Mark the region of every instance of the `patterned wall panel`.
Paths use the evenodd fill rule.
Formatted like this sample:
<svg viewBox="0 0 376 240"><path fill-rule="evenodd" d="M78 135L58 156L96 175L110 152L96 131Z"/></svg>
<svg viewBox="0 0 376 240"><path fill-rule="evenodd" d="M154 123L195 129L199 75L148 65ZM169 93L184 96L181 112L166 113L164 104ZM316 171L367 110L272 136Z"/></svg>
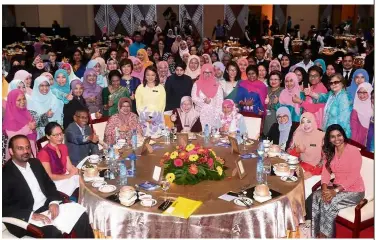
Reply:
<svg viewBox="0 0 376 240"><path fill-rule="evenodd" d="M245 28L248 23L248 14L249 10L247 5L224 5L224 19L228 21L230 28L229 36L242 36L245 30Z"/></svg>
<svg viewBox="0 0 376 240"><path fill-rule="evenodd" d="M179 22L182 28L184 23L184 18L186 18L192 20L193 26L197 31L200 35L202 38L204 34L203 27L204 16L203 14L204 6L202 5L179 5Z"/></svg>
<svg viewBox="0 0 376 240"><path fill-rule="evenodd" d="M155 21L157 16L156 11L156 5L132 5L132 9L133 27L133 31L137 29L139 25L141 20L145 20L148 24L150 24L154 21Z"/></svg>

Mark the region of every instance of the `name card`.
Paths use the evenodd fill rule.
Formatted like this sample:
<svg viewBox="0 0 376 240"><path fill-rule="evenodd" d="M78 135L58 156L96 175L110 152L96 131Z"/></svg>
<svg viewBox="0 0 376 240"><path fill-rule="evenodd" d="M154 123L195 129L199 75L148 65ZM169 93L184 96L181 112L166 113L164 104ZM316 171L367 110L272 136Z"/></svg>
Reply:
<svg viewBox="0 0 376 240"><path fill-rule="evenodd" d="M242 179L246 176L246 172L243 164L241 159L237 159L239 160L235 160L236 169L240 179Z"/></svg>
<svg viewBox="0 0 376 240"><path fill-rule="evenodd" d="M188 133L177 133L177 141L178 145L183 146L185 147L188 143L189 137Z"/></svg>
<svg viewBox="0 0 376 240"><path fill-rule="evenodd" d="M162 168L158 166L155 166L154 169L152 178L154 178L152 179L158 182L160 181L162 170Z"/></svg>
<svg viewBox="0 0 376 240"><path fill-rule="evenodd" d="M146 137L143 143L141 149L141 153L139 154L143 155L147 153L152 153L153 151L152 146L150 144L151 137L149 136L150 137Z"/></svg>
<svg viewBox="0 0 376 240"><path fill-rule="evenodd" d="M236 139L236 138L229 136L228 137L231 147L231 152L236 154L240 154L240 151L238 143Z"/></svg>

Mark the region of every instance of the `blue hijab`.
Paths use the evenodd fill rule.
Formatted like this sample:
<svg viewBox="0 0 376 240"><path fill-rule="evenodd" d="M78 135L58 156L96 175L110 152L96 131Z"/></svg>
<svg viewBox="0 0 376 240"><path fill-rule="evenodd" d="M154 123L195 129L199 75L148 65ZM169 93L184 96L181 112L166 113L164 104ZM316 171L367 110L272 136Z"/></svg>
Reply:
<svg viewBox="0 0 376 240"><path fill-rule="evenodd" d="M98 74L97 77L97 84L103 88L107 87L108 85L104 78L102 74ZM95 60L90 60L87 65L86 68L87 69L93 69L98 63L99 65L99 62Z"/></svg>
<svg viewBox="0 0 376 240"><path fill-rule="evenodd" d="M315 66L317 62L318 63L320 64L323 71L323 75L326 71L326 64L324 60L322 59L316 59L314 62Z"/></svg>
<svg viewBox="0 0 376 240"><path fill-rule="evenodd" d="M279 145L282 145L287 143L290 132L291 127L292 125L292 121L291 114L288 108L286 107L279 107L276 113L277 118L280 115L287 115L289 119L288 120L286 123L282 124L277 120L277 121L279 125L279 130L280 134L279 139ZM286 147L287 149L287 146Z"/></svg>
<svg viewBox="0 0 376 240"><path fill-rule="evenodd" d="M51 88L52 93L65 104L66 104L70 101L63 97L62 97L58 94L56 94L56 90L65 94L69 94L70 92L69 76L66 70L62 69L60 69L56 71L54 75L54 83ZM57 78L59 74L63 74L66 79L66 82L64 86L60 86L57 81Z"/></svg>
<svg viewBox="0 0 376 240"><path fill-rule="evenodd" d="M355 77L360 74L362 74L364 76L365 80L365 82L369 82L369 76L367 71L363 69L357 69L354 73L352 77L351 84L347 89L348 94L351 96L352 101L354 101L356 92L358 87L358 86L355 81Z"/></svg>

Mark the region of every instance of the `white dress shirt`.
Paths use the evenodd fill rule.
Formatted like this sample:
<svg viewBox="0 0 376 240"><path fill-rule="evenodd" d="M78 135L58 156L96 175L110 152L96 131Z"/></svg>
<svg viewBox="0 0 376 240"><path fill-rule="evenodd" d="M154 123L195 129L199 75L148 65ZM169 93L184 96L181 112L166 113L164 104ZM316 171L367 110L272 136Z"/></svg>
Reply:
<svg viewBox="0 0 376 240"><path fill-rule="evenodd" d="M352 69L352 68L347 70L343 68L343 77L345 78L348 73L348 78L350 81L350 76Z"/></svg>
<svg viewBox="0 0 376 240"><path fill-rule="evenodd" d="M313 66L314 66L314 64L312 60L311 59L307 65L304 64L304 61L302 61L296 64L295 67L295 68L300 67L304 68L307 73L308 73L309 68Z"/></svg>
<svg viewBox="0 0 376 240"><path fill-rule="evenodd" d="M30 216L28 221L29 223L34 212L35 211L42 207L47 199L46 197L43 193L41 189L37 179L34 174L28 162L26 163L26 167L24 168L20 166L13 161L13 162L23 176L29 187L31 191L34 201L33 207L33 211ZM50 205L54 203L58 205L59 201L51 201Z"/></svg>
<svg viewBox="0 0 376 240"><path fill-rule="evenodd" d="M283 42L284 40L284 48L287 54L290 54L289 50L290 36L291 35L287 35L284 39Z"/></svg>

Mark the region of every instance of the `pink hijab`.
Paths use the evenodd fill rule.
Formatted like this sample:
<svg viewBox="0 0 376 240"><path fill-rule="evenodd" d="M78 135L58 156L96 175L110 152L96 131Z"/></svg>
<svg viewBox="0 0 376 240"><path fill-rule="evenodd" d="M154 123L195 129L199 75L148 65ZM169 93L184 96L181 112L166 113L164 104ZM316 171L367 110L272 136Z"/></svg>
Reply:
<svg viewBox="0 0 376 240"><path fill-rule="evenodd" d="M281 65L279 61L277 60L272 60L269 64L269 75L270 73L272 70L271 71L271 67L273 64L277 64L278 66L278 71L281 71Z"/></svg>
<svg viewBox="0 0 376 240"><path fill-rule="evenodd" d="M131 56L127 58L130 59L132 62L134 66L136 63L140 63L142 65L142 69L141 72L137 72L133 70L131 74L132 77L136 77L136 78L140 79L141 83L142 82L144 78L144 74L145 68L144 68L142 63L138 58Z"/></svg>
<svg viewBox="0 0 376 240"><path fill-rule="evenodd" d="M293 82L294 82L294 86L292 89L288 89L286 88L283 90L282 91L279 98L279 101L281 104L293 106L295 108L295 112L299 115L300 115L300 106L299 104L295 104L292 100L292 97L295 95L300 96L300 88L297 75L295 73L291 72L285 76L285 80L291 78L292 78Z"/></svg>
<svg viewBox="0 0 376 240"><path fill-rule="evenodd" d="M4 119L3 124L3 128L4 130L13 131L17 131L24 127L27 124L32 121L34 120L26 107L22 109L17 107L16 104L17 97L24 94L21 90L17 89L13 89L15 90L10 91L7 97L7 101L6 106Z"/></svg>
<svg viewBox="0 0 376 240"><path fill-rule="evenodd" d="M32 75L28 72L24 70L20 70L16 72L14 76L14 79L18 79L22 81L23 82L24 82L26 89L27 94L30 95L32 94L32 90L31 88L26 86L25 80L30 76L31 77Z"/></svg>
<svg viewBox="0 0 376 240"><path fill-rule="evenodd" d="M237 63L238 65L243 62L244 63L248 66L248 60L245 58L239 58L237 61ZM242 72L241 73L241 79L243 80L247 80L247 75L246 71Z"/></svg>
<svg viewBox="0 0 376 240"><path fill-rule="evenodd" d="M258 94L263 105L265 106L265 101L268 91L267 87L266 86L262 81L258 80L253 81L247 80L242 80L241 82L240 80L239 86L244 88L248 90L248 92L253 92Z"/></svg>
<svg viewBox="0 0 376 240"><path fill-rule="evenodd" d="M197 91L196 93L198 97L201 90L207 98L213 98L216 94L218 90L219 84L218 84L214 75L214 67L210 64L204 64L201 69L201 73L199 78L196 82L197 86ZM204 73L206 70L210 70L212 73L210 77L206 77L205 78Z"/></svg>

